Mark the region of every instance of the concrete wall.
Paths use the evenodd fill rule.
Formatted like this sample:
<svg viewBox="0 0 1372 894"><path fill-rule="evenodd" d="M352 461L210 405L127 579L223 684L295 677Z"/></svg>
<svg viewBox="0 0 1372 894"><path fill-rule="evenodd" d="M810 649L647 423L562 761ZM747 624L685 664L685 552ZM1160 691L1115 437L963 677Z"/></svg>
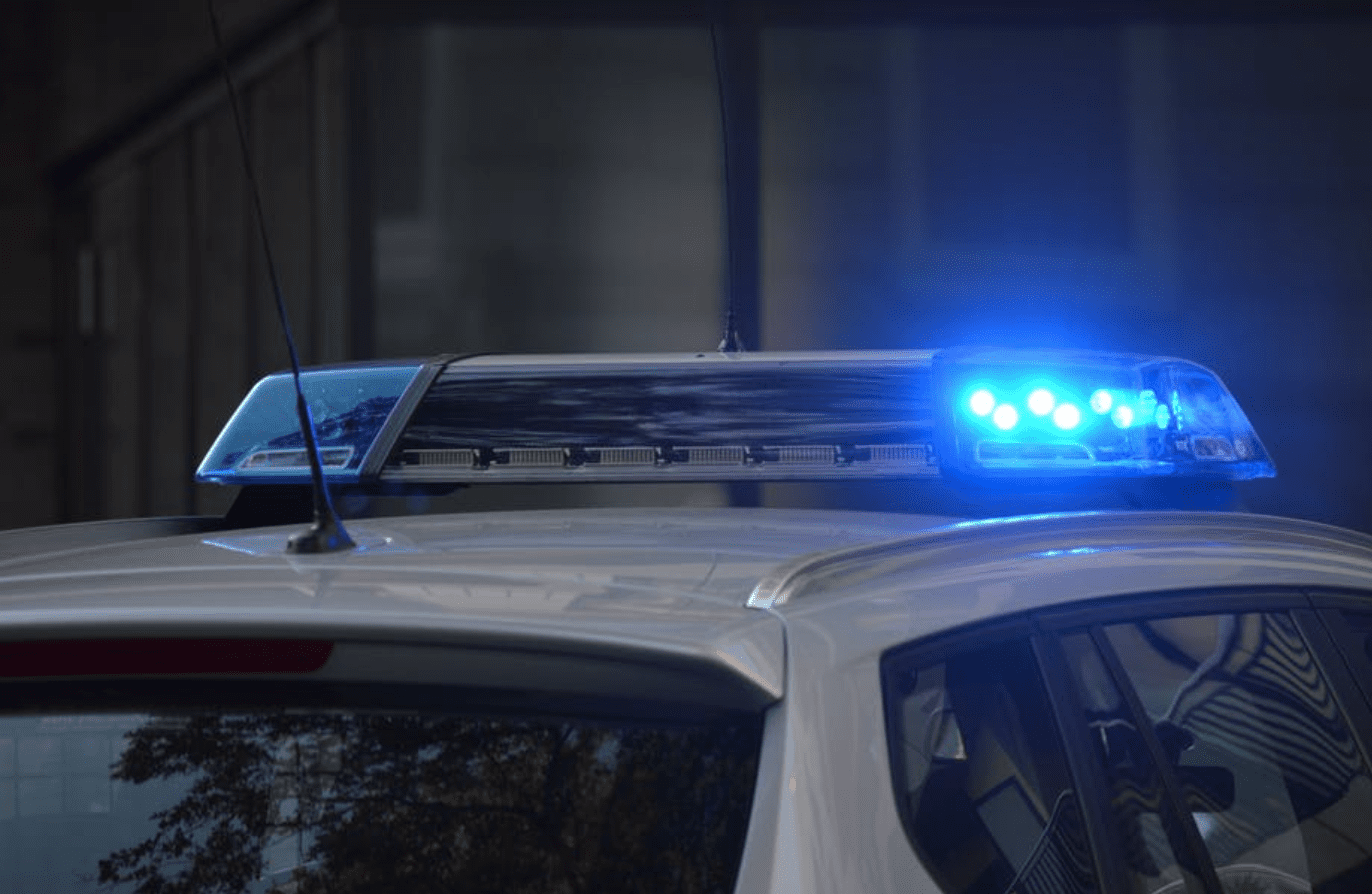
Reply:
<svg viewBox="0 0 1372 894"><path fill-rule="evenodd" d="M53 0L44 4L53 40L50 73L53 93L49 108L49 159L56 160L80 150L143 109L214 58L214 44L205 3L180 0ZM284 10L299 4L299 0L214 0L222 32L228 42Z"/></svg>
<svg viewBox="0 0 1372 894"><path fill-rule="evenodd" d="M186 349L177 326L189 296L184 288L189 229L158 210L189 213L179 155L204 154L205 137L186 136L178 148L150 149L121 168L101 161L141 137L191 76L215 59L205 5L164 0L20 2L0 3L0 309L0 363L7 386L0 393L0 467L13 470L0 503L0 528L146 511L181 511L189 458L175 467L177 500L159 503L133 495L141 474L129 463L132 456L164 453L168 444L179 445L191 427L171 420L147 430L145 443L130 443L124 430L138 425L123 410L148 390L130 370L146 365L151 380L161 379L163 400L184 389L184 377L166 376L165 358ZM301 5L293 0L216 0L227 42ZM139 227L151 232L157 277L136 277ZM97 503L83 498L94 469L100 470L111 497ZM103 393L93 405L82 398L97 387ZM143 171L162 188L144 190ZM86 162L107 165L102 180ZM219 127L213 132L233 141L232 132ZM244 385L233 381L234 400Z"/></svg>
<svg viewBox="0 0 1372 894"><path fill-rule="evenodd" d="M0 500L0 527L51 522L59 517L57 477L58 424L56 343L51 248L53 239L50 197L42 178L51 145L50 95L53 73L50 66L53 38L50 7L42 2L0 3L0 380L8 384L0 392L0 468L10 470Z"/></svg>
<svg viewBox="0 0 1372 894"><path fill-rule="evenodd" d="M719 123L708 33L703 29L610 29L408 28L374 34L370 58L376 222L377 354L390 355L475 351L712 350L720 339L721 216Z"/></svg>

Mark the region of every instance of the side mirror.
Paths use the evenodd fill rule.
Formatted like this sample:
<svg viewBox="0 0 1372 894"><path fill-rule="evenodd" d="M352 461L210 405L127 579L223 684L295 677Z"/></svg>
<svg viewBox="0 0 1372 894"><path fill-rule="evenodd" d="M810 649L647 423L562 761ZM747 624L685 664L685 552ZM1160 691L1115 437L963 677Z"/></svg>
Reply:
<svg viewBox="0 0 1372 894"><path fill-rule="evenodd" d="M1235 775L1229 768L1220 766L1179 766L1174 768L1185 797L1193 812L1222 812L1232 808L1235 798Z"/></svg>
<svg viewBox="0 0 1372 894"><path fill-rule="evenodd" d="M1203 806L1192 808L1212 812L1226 811L1233 805L1235 797L1235 778L1232 770L1222 766L1183 766L1180 762L1182 753L1191 749L1195 744L1195 738L1192 733L1169 720L1163 720L1155 725L1154 730L1169 764L1173 767L1188 803Z"/></svg>
<svg viewBox="0 0 1372 894"><path fill-rule="evenodd" d="M1177 766L1182 752L1189 750L1195 743L1195 738L1189 731L1169 720L1162 720L1155 725L1154 730L1170 765Z"/></svg>
<svg viewBox="0 0 1372 894"><path fill-rule="evenodd" d="M1181 764L1182 754L1195 746L1195 737L1191 732L1168 720L1162 720L1153 729L1167 761L1178 779L1185 796L1195 811L1221 812L1232 807L1235 797L1235 778L1232 770L1222 766L1187 766ZM1138 731L1130 724L1119 720L1104 727L1104 740L1107 758L1117 770L1127 767L1141 768L1149 765L1146 747Z"/></svg>

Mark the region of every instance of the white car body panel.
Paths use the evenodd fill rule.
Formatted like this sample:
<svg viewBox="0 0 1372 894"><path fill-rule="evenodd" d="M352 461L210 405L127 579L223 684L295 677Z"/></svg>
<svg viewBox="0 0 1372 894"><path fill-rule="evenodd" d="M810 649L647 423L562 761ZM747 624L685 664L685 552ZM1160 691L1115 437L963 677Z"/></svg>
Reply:
<svg viewBox="0 0 1372 894"><path fill-rule="evenodd" d="M792 578L794 588L773 608L786 618L789 670L784 701L774 709L785 747L774 779L759 782L779 797L777 820L755 813L745 863L742 891L803 892L939 892L910 846L895 808L880 690L879 659L889 647L982 620L1103 597L1200 588L1292 586L1372 589L1372 538L1317 524L1234 514L1139 513L1071 515L953 525L887 544L844 550L810 561L809 571ZM748 864L756 842L773 862L768 873ZM756 841L765 827L774 829L775 842Z"/></svg>
<svg viewBox="0 0 1372 894"><path fill-rule="evenodd" d="M1283 585L1372 590L1372 538L1315 524L1232 514L1162 513L1061 515L968 524L932 517L762 510L594 510L391 519L351 523L360 550L323 556L287 556L283 546L295 528L194 534L65 548L60 527L26 534L24 556L0 546L0 640L93 636L285 634L331 638L350 644L323 676L371 671L387 679L405 678L406 665L379 670L388 653L365 651L377 642L434 644L486 650L532 646L633 661L680 660L722 668L770 700L738 892L933 892L938 890L908 842L895 808L880 693L879 660L890 647L993 617L1112 596L1203 588Z"/></svg>
<svg viewBox="0 0 1372 894"><path fill-rule="evenodd" d="M283 549L294 529L188 535L61 550L61 529L52 529L51 551L0 561L0 639L222 635L273 635L443 643L473 647L521 646L618 655L643 660L672 657L711 663L728 669L774 700L783 694L784 648L780 620L742 605L758 577L781 561L811 551L916 529L921 521L902 517L706 512L695 513L621 512L541 513L385 520L352 525L360 548L340 555L290 556Z"/></svg>

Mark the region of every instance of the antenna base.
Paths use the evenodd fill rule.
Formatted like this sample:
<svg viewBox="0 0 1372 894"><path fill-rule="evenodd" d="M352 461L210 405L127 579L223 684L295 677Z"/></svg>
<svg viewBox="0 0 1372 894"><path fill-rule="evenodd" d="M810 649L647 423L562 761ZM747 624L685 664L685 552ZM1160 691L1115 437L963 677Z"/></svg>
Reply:
<svg viewBox="0 0 1372 894"><path fill-rule="evenodd" d="M292 536L288 541L286 549L289 554L314 554L344 551L355 548L356 544L348 534L342 523L332 518L316 519L315 523L307 530Z"/></svg>

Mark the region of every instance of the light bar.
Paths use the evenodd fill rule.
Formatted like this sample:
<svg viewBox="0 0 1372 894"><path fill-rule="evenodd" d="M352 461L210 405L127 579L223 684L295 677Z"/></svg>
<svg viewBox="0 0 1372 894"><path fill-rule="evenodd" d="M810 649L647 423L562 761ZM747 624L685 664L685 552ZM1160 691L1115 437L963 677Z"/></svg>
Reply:
<svg viewBox="0 0 1372 894"><path fill-rule="evenodd" d="M648 355L491 356L305 371L304 388L318 427L325 475L331 482L369 486L495 482L794 480L945 477L1144 476L1184 475L1238 479L1272 476L1274 467L1241 410L1213 373L1181 360L1079 352L954 349L938 351ZM287 375L276 375L254 388L211 449L197 475L200 480L234 484L309 483Z"/></svg>
<svg viewBox="0 0 1372 894"><path fill-rule="evenodd" d="M925 477L939 474L932 447L931 352L805 353L799 354L589 356L476 358L447 365L415 410L380 474L381 480L418 483L457 482L787 480L878 477Z"/></svg>
<svg viewBox="0 0 1372 894"><path fill-rule="evenodd" d="M325 475L333 482L358 482L366 460L386 425L403 421L392 412L424 367L418 363L308 369L302 372L302 386L315 426ZM296 412L296 400L290 373L278 373L262 379L249 393L207 453L196 473L197 480L225 484L308 483L311 475Z"/></svg>
<svg viewBox="0 0 1372 894"><path fill-rule="evenodd" d="M944 467L975 476L1074 475L1155 476L1164 475L1241 479L1274 476L1274 466L1236 401L1212 372L1184 360L1103 353L955 349L941 352L936 363L938 388L952 412L940 431Z"/></svg>

